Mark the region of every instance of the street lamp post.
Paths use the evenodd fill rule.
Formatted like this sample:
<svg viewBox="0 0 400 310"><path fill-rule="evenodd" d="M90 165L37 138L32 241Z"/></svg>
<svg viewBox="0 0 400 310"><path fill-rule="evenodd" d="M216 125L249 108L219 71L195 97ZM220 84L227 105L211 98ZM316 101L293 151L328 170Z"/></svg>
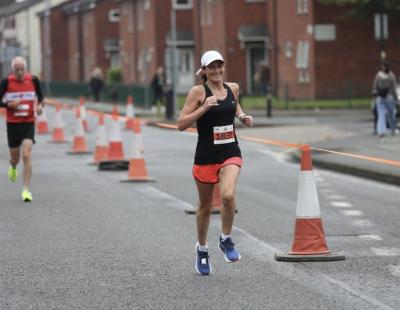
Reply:
<svg viewBox="0 0 400 310"><path fill-rule="evenodd" d="M173 105L172 109L171 118L174 119L176 115L177 107L177 82L176 61L176 57L177 53L176 44L177 37L176 28L176 14L174 4L174 0L171 0L171 81L172 85L173 101Z"/></svg>

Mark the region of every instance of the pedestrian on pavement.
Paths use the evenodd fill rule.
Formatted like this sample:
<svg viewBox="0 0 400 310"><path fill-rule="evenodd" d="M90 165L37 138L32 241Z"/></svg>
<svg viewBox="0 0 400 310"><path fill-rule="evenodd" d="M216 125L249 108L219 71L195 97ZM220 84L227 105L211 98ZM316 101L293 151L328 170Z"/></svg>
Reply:
<svg viewBox="0 0 400 310"><path fill-rule="evenodd" d="M157 114L161 114L161 107L164 103L164 96L165 80L165 76L163 66L162 68L161 66L157 68L156 72L153 77L151 83L151 88L153 93L153 97L152 108L157 110Z"/></svg>
<svg viewBox="0 0 400 310"><path fill-rule="evenodd" d="M386 125L386 116L387 118L392 135L396 135L396 122L395 109L398 99L396 90L397 86L396 78L393 72L390 70L390 62L386 61L382 63L382 68L376 75L373 84L373 88L372 92L376 99L377 112L378 116L377 123L377 134L382 138L386 133L387 126Z"/></svg>
<svg viewBox="0 0 400 310"><path fill-rule="evenodd" d="M101 68L97 67L92 71L90 79L90 86L94 99L95 102L99 102L101 93L104 87L104 77Z"/></svg>
<svg viewBox="0 0 400 310"><path fill-rule="evenodd" d="M23 201L28 202L32 201L32 195L30 191L30 184L32 173L32 162L31 158L32 146L35 142L34 138L35 130L35 101L38 101L36 112L38 115L42 115L44 96L41 89L39 79L27 72L27 65L25 59L18 56L13 59L11 63L12 73L2 80L0 84L0 106L6 107L7 113L7 127L8 143L10 155L10 166L8 172L8 176L11 182L16 182L18 173L17 168L22 152L22 158L24 166L23 171L23 184L22 197Z"/></svg>
<svg viewBox="0 0 400 310"><path fill-rule="evenodd" d="M223 206L221 214L222 232L218 242L218 247L222 251L227 262L237 262L241 257L239 253L235 248L231 236L236 207L235 190L242 163L241 153L236 135L234 122L235 116L246 126L252 126L253 118L243 112L238 102L239 92L239 86L235 83L224 82L225 62L221 54L216 51L207 51L201 58L201 68L196 73L202 77L203 84L193 86L187 96L185 104L177 121L178 129L182 131L191 126L193 122L197 122L198 139L195 156L193 170L192 170L199 196L199 206L196 213L196 220L198 241L196 245L196 272L207 276L211 271L211 266L208 253L207 235L212 207L214 185L220 183Z"/></svg>

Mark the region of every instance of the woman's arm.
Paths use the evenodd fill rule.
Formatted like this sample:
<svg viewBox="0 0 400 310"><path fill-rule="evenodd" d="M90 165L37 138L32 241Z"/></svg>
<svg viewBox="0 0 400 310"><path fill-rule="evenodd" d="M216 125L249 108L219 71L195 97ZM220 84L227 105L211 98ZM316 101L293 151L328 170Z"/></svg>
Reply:
<svg viewBox="0 0 400 310"><path fill-rule="evenodd" d="M239 102L239 85L236 83L227 83L231 89L234 95L237 102L236 115L236 116L244 125L249 127L253 125L253 117L244 113Z"/></svg>
<svg viewBox="0 0 400 310"><path fill-rule="evenodd" d="M185 104L177 121L177 126L180 131L186 130L188 128L198 119L210 108L214 106L218 105L217 100L215 96L211 96L206 99L202 105L205 96L205 92L203 86L194 86L190 91L186 99Z"/></svg>

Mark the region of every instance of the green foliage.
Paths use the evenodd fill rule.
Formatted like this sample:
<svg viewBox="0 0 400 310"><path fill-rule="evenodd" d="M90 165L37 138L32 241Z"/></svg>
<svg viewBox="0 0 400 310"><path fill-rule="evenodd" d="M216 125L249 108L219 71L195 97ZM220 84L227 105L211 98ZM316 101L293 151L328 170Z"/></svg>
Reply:
<svg viewBox="0 0 400 310"><path fill-rule="evenodd" d="M119 67L112 67L107 70L107 81L112 83L115 82L121 82L122 80L122 69Z"/></svg>
<svg viewBox="0 0 400 310"><path fill-rule="evenodd" d="M331 5L348 6L348 11L341 17L354 17L362 19L377 13L383 12L390 15L400 15L400 0L319 0L319 2L324 4Z"/></svg>

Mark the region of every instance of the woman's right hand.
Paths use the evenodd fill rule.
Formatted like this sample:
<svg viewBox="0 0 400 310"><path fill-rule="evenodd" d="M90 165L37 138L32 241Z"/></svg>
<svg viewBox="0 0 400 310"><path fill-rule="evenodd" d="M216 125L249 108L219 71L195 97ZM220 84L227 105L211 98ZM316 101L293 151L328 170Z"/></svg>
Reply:
<svg viewBox="0 0 400 310"><path fill-rule="evenodd" d="M209 96L211 97L207 97L205 101L201 107L206 111L208 111L211 107L216 106L218 106L219 105L217 101L217 98L214 96Z"/></svg>

